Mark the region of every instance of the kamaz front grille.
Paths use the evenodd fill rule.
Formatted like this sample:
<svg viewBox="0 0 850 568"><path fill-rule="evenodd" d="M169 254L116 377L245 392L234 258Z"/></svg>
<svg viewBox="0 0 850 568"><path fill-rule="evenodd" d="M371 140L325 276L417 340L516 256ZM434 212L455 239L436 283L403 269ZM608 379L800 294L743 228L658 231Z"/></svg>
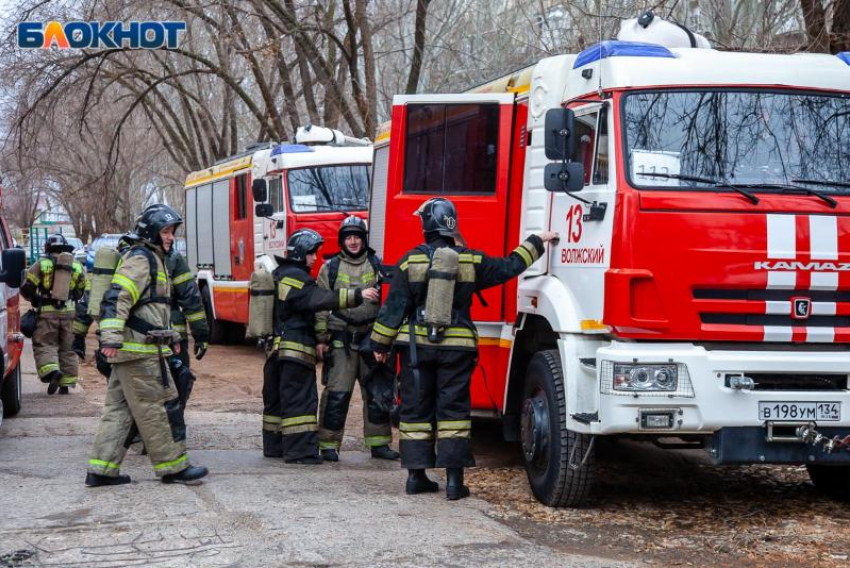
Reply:
<svg viewBox="0 0 850 568"><path fill-rule="evenodd" d="M850 302L850 291L814 290L789 290L767 289L712 289L704 288L693 290L693 299L698 300L727 300L750 301L786 301L790 302L793 297L808 297L812 302Z"/></svg>

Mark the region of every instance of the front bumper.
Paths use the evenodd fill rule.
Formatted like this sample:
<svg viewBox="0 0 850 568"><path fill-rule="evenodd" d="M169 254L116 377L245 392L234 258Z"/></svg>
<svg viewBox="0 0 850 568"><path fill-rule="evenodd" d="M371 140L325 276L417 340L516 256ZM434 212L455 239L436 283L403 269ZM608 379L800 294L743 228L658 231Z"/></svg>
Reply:
<svg viewBox="0 0 850 568"><path fill-rule="evenodd" d="M776 373L781 374L847 374L850 370L850 352L776 351L716 351L688 343L625 343L616 341L596 350L597 376L595 397L598 402L598 419L585 424L570 424L578 430L596 434L659 434L663 435L696 434L710 435L723 429L754 428L766 435L766 422L759 419L759 402L838 402L841 406L841 420L817 423L818 429L835 428L846 434L850 432L850 393L847 389L830 391L736 390L726 386L726 374ZM603 361L618 363L675 363L685 365L694 396L682 396L635 394L604 394L602 387ZM670 411L674 419L669 429L646 428L640 416L654 410Z"/></svg>
<svg viewBox="0 0 850 568"><path fill-rule="evenodd" d="M831 453L824 452L820 447L798 442L768 442L767 427L746 427L744 428L722 428L713 435L708 446L709 455L716 465L734 465L759 463L770 464L823 464L850 465L850 453L845 449L839 449ZM820 433L829 438L837 436L842 438L850 433L850 428L823 427L818 429Z"/></svg>

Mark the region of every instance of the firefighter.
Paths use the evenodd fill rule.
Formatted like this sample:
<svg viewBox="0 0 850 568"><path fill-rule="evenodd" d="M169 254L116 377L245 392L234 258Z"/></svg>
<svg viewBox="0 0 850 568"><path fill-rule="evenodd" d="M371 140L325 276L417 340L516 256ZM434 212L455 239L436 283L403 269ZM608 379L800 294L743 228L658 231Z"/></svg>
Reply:
<svg viewBox="0 0 850 568"><path fill-rule="evenodd" d="M493 258L465 247L457 227L457 212L452 202L443 198L434 198L425 202L416 213L420 218L426 242L405 254L398 264L387 299L375 322L371 339L377 361L384 362L394 344L400 346L401 372L400 446L402 467L410 470L405 492L412 494L438 491L438 485L426 476L425 469L438 467L447 469L446 495L449 500L457 500L470 495L463 481L464 468L475 465L471 447L470 379L477 362L477 331L469 315L474 293L504 283L526 270L543 254L545 243L558 237L550 232L530 236L506 258Z"/></svg>
<svg viewBox="0 0 850 568"><path fill-rule="evenodd" d="M317 393L315 368L317 356L314 326L317 311L345 309L358 306L365 300L374 303L380 298L375 288L332 291L319 288L309 272L316 261L317 251L324 241L319 234L309 229L301 229L294 232L287 241L286 258L275 257L279 265L273 273L277 291L274 313L274 337L270 343L268 357L264 372L264 390L263 441L264 455L268 457L283 457L286 463L307 464L319 464L323 462L319 454L317 424Z"/></svg>
<svg viewBox="0 0 850 568"><path fill-rule="evenodd" d="M378 303L366 302L358 307L328 312L318 312L316 319L317 353L323 361L323 386L319 417L319 445L324 461L339 461L338 453L343 436L345 423L355 381L359 381L363 403L364 441L373 458L397 460L400 455L391 449L392 435L389 412L376 423L372 421L374 413L368 412L369 393L364 380L376 363L370 350L361 348L361 344L366 340L379 308ZM319 271L318 284L321 288L332 290L362 289L380 286L380 261L368 245L368 231L365 221L355 216L348 216L337 231L340 253L325 262Z"/></svg>
<svg viewBox="0 0 850 568"><path fill-rule="evenodd" d="M179 441L186 439L186 429L184 415L186 405L192 389L195 378L191 371L188 345L187 322L194 340L194 352L197 360L202 359L206 352L209 338L209 329L201 299L200 290L184 256L173 249L166 255L166 266L168 274L172 278L171 321L172 328L180 334L180 352L169 357L169 368L179 396L166 404L166 409L175 439ZM88 314L91 286L89 281L82 299L78 302L73 326L74 334L74 350L81 359L85 358L85 338L94 318ZM120 238L118 245L119 252L125 252L138 238L132 233L127 233ZM107 379L111 374L111 366L105 362L99 349L95 353L98 369Z"/></svg>
<svg viewBox="0 0 850 568"><path fill-rule="evenodd" d="M120 466L137 429L146 448L155 473L165 483L195 483L208 473L206 468L189 465L184 441L174 441L164 404L178 396L176 390L169 380L166 358L172 354L171 347L179 351L179 334L170 329L170 300L172 284L165 267L165 256L172 248L176 230L182 223L182 218L172 209L164 205L154 205L147 208L138 219L135 230L138 241L125 252L101 305L99 324L101 336L101 351L113 368L108 382L105 404L88 464L87 486L119 485L131 482L129 476L119 474Z"/></svg>
<svg viewBox="0 0 850 568"><path fill-rule="evenodd" d="M45 255L29 268L26 280L21 289L21 293L38 312L37 326L32 338L33 350L38 375L41 381L48 384L47 393L51 395L56 393L69 394L69 387L76 386L78 374L78 362L73 350L73 337L72 330L76 301L82 298L86 284L85 271L82 265L69 256L73 249L63 235L57 233L47 237L44 248Z"/></svg>

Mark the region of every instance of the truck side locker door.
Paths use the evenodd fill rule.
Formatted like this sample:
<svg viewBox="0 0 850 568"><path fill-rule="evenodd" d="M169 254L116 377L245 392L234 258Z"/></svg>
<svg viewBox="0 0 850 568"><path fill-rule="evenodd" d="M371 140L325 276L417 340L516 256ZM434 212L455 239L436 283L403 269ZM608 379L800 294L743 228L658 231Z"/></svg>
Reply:
<svg viewBox="0 0 850 568"><path fill-rule="evenodd" d="M253 248L253 200L250 189L251 177L250 173L243 173L234 177L231 182L230 248L232 264L232 275L234 280L241 281L249 281L253 266L254 253Z"/></svg>
<svg viewBox="0 0 850 568"><path fill-rule="evenodd" d="M409 249L422 242L421 224L414 213L423 202L434 197L446 197L457 206L459 229L470 248L481 250L489 255L502 256L506 254L506 232L512 132L515 112L515 93L477 93L473 94L406 95L395 97L393 102L390 161L387 185L387 214L385 222L385 262L394 263ZM487 308L476 301L473 305L472 316L475 321L502 321L503 287L497 287L484 292Z"/></svg>

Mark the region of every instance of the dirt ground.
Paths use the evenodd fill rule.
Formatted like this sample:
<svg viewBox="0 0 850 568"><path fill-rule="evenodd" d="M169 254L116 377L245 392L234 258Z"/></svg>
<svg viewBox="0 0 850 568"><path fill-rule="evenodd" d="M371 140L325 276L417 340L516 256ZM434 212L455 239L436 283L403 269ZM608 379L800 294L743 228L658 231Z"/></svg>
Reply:
<svg viewBox="0 0 850 568"><path fill-rule="evenodd" d="M478 466L467 475L473 494L491 504L490 515L529 539L557 550L620 560L669 565L814 566L850 566L850 506L819 496L810 482L804 468L763 466L737 467L714 467L700 451L667 451L639 442L609 442L600 444L596 486L591 501L581 509L552 509L539 504L530 493L517 444L502 442L498 423L476 422L474 436ZM213 346L201 362L191 362L197 378L190 407L220 413L262 412L262 352L254 346ZM362 423L359 394L354 396L342 450L362 450ZM105 383L88 360L81 370L85 387L90 396L102 393ZM241 448L261 448L259 435L228 442ZM217 448L225 441L217 438Z"/></svg>

